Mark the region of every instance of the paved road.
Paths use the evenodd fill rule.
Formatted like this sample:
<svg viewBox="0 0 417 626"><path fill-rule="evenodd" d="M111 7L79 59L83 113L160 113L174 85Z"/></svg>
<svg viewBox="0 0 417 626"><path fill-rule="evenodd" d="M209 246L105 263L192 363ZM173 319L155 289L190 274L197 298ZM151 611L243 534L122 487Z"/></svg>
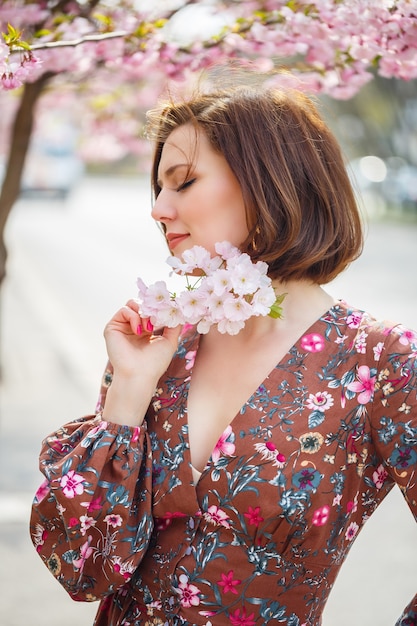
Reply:
<svg viewBox="0 0 417 626"><path fill-rule="evenodd" d="M115 309L128 298L136 295L135 280L139 274L148 282L168 277L165 247L149 216L150 196L147 186L140 182L119 180L85 180L65 204L54 201L21 201L15 208L7 229L9 253L8 278L3 292L1 352L4 374L0 389L0 625L7 626L90 626L96 607L73 603L57 585L35 554L29 541L27 528L31 497L40 480L37 459L41 438L57 426L72 418L92 411L105 358L101 328ZM328 603L323 626L391 626L416 587L417 531L399 492L394 491L367 524L355 544ZM373 312L417 327L417 224L371 222L364 256L327 289L332 293Z"/></svg>

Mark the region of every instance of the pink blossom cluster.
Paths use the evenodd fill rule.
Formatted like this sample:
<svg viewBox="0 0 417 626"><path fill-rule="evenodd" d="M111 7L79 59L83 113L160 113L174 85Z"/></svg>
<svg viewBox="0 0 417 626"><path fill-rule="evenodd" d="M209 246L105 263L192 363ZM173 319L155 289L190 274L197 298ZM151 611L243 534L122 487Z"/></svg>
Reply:
<svg viewBox="0 0 417 626"><path fill-rule="evenodd" d="M188 0L175 10L166 9L126 0L122 5L99 1L91 14L83 13L82 3L71 3L71 13L61 20L45 3L26 2L22 0L6 0L0 7L0 31L6 32L8 23L22 31L22 39L33 47L30 54L20 52L16 47L0 44L0 88L12 89L39 76L41 60L43 71L58 73L72 72L81 77L91 77L92 72L111 73L116 82L145 78L155 72L160 75L161 87L166 79L183 80L188 74L223 64L232 59L261 73L285 66L292 74L278 73L272 80L279 84L285 83L312 92L323 92L337 98L351 98L372 76L371 69L383 76L409 80L417 77L417 9L415 0L322 0L293 2L288 0L245 1L232 3L213 0L210 5L212 12L224 16L224 26L220 32L204 37L200 34L187 44L177 41L168 27L173 16L181 21L181 10L194 3ZM276 66L271 59L278 59Z"/></svg>
<svg viewBox="0 0 417 626"><path fill-rule="evenodd" d="M212 257L206 249L200 246L195 246L184 252L181 258L169 257L167 261L174 273L187 277L187 288L178 294L169 291L164 281L159 281L147 287L141 278L137 279L141 315L149 317L155 328L166 326L171 327L187 324L196 325L199 332L205 335L214 324L220 333L237 334L245 325L246 320L253 316L281 316L280 304L284 296L276 296L271 280L267 275L268 267L266 263L259 261L254 263L247 253L242 253L228 242L222 242L215 245L217 256ZM189 281L189 276L194 276L197 280L192 286Z"/></svg>

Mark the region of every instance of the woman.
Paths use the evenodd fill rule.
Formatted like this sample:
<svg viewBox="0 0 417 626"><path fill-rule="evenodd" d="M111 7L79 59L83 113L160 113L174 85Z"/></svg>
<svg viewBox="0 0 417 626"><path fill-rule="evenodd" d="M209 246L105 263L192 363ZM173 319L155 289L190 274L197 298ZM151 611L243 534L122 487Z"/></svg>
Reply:
<svg viewBox="0 0 417 626"><path fill-rule="evenodd" d="M325 603L344 558L361 527L396 482L416 514L417 334L399 325L380 322L343 302L335 302L322 288L359 255L362 247L361 221L337 143L306 96L269 90L242 88L203 95L182 104L171 104L150 114L150 132L156 143L152 177L154 193L153 218L162 225L170 251L176 256L198 244L214 255L216 242L227 241L256 260L267 261L276 292L286 292L282 320L266 316L251 317L237 335L220 334L215 327L200 337L194 328L155 328L132 299L114 315L104 330L109 359L97 413L65 426L45 440L40 465L47 478L34 499L31 536L42 559L75 600L101 600L95 625L186 624L241 625L280 623L295 626L320 624ZM417 623L416 600L404 612L397 624Z"/></svg>

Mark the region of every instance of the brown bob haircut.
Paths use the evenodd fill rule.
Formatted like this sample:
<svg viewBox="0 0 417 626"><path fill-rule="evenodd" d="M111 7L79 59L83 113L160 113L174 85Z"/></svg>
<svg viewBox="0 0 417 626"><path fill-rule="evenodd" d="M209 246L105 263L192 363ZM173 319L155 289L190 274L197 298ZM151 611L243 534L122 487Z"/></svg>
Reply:
<svg viewBox="0 0 417 626"><path fill-rule="evenodd" d="M148 113L148 137L155 141L152 175L152 184L154 199L159 195L158 168L164 143L172 131L181 125L190 124L205 132L213 148L224 156L241 186L245 205L249 235L240 247L254 259L268 262L270 277L286 281L291 279L308 280L318 284L325 284L334 278L362 253L363 235L360 215L338 142L319 114L313 102L303 93L256 87L234 87L230 89L201 94L186 101L169 103Z"/></svg>

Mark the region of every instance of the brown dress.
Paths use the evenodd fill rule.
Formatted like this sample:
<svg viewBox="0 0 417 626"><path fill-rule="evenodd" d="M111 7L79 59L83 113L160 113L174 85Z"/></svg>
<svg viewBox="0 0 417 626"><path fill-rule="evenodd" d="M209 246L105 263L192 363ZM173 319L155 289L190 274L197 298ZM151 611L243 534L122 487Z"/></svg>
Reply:
<svg viewBox="0 0 417 626"><path fill-rule="evenodd" d="M31 531L36 550L56 578L74 599L86 601L101 600L95 622L96 626L177 625L249 626L280 623L288 626L319 625L324 606L336 576L359 530L396 482L416 516L417 503L417 334L403 327L380 323L365 313L339 302L311 326L247 401L220 438L201 477L194 483L187 434L187 392L200 336L192 330L184 335L179 350L159 385L142 428L133 428L104 422L99 413L68 424L45 440L39 466L47 478L37 493L33 507ZM417 599L406 608L396 624L417 624ZM99 409L104 405L106 387L111 383L111 369L105 375Z"/></svg>

